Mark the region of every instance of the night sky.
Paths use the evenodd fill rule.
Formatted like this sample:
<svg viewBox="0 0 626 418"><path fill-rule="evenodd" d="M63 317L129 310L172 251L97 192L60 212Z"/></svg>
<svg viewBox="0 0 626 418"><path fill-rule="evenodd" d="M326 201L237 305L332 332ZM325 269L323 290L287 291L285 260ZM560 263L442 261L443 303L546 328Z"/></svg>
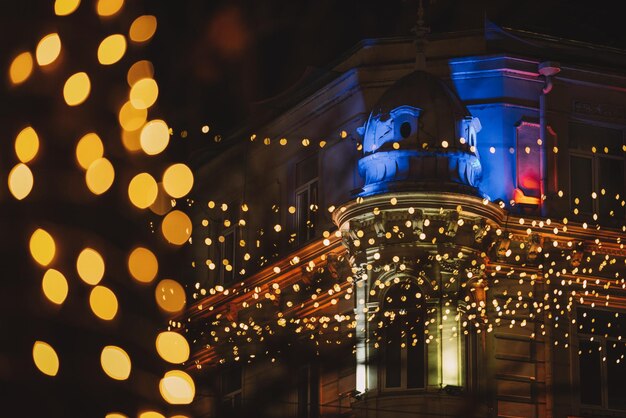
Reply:
<svg viewBox="0 0 626 418"><path fill-rule="evenodd" d="M151 242L150 222L157 220L129 210L122 188L95 199L86 192L81 177L75 177L74 147L77 138L94 129L111 145L106 152L120 168L117 175L126 182L137 169L158 170L169 160L186 160L194 151L214 143L214 135L226 135L262 112L262 102L291 87L316 70L329 69L335 59L362 39L410 35L417 9L416 0L297 0L227 1L128 0L118 17L103 20L94 13L94 0L83 0L77 12L67 17L54 16L52 0L3 1L0 7L0 72L0 119L2 131L0 146L0 416L86 417L101 416L113 409L134 410L146 407L166 409L157 393L144 390L144 383L158 381L165 368L154 352L151 334L166 327L168 319L156 309L152 291L128 281L123 256L138 242ZM500 25L579 40L626 48L626 33L623 29L623 15L615 10L614 2L493 0L489 1L434 0L426 3L428 23L434 33L481 28L484 16ZM88 244L102 247L108 262L106 278L125 308L124 317L114 324L105 324L89 314L87 287L70 279L70 297L62 308L51 307L41 294L40 280L44 270L34 264L27 250L29 234L39 225L56 232L60 244L58 266L72 276L75 254ZM158 104L150 113L168 121L176 137L163 160L129 159L120 143L115 112L127 93L126 69L138 59L152 60L160 90ZM6 186L8 172L15 163L13 140L21 128L31 123L41 135L42 149L32 167L36 184L29 198L20 203L13 199ZM132 20L140 14L154 14L158 20L157 34L146 46L131 46L120 64L103 69L94 57L97 45L105 35L116 32L125 33ZM14 88L7 82L7 68L17 51L33 50L41 36L57 30L63 39L63 54L59 62L44 70L37 70L25 84ZM127 348L139 377L119 385L104 376L97 361L102 344L119 343ZM54 380L44 379L32 364L31 350L35 338L53 342L61 357L62 373ZM68 110L60 92L68 74L83 70L93 76L92 93L86 105ZM181 252L157 242L163 275L177 275ZM203 125L211 127L208 134L200 133ZM180 138L181 131L189 131L186 139Z"/></svg>

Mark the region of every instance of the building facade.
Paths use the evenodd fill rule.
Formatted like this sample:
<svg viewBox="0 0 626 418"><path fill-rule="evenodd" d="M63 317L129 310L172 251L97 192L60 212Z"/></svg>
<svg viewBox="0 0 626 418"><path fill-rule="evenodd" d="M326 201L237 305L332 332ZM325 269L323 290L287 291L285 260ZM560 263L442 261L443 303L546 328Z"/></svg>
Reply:
<svg viewBox="0 0 626 418"><path fill-rule="evenodd" d="M206 395L196 406L205 416L348 417L626 417L626 385L623 380L626 324L625 204L626 52L488 25L484 31L435 35L417 41L402 39L365 40L324 72L261 106L254 122L197 156L196 180L202 201L195 210L191 260L195 277L188 313L181 319L195 352L189 366Z"/></svg>

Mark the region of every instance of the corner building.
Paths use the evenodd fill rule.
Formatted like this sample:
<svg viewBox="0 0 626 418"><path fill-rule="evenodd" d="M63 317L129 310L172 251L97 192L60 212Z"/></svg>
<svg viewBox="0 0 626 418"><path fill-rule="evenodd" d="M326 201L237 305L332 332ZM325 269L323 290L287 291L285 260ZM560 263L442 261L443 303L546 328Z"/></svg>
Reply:
<svg viewBox="0 0 626 418"><path fill-rule="evenodd" d="M194 229L193 263L197 281L186 322L196 347L190 366L215 395L200 406L212 416L240 416L253 405L269 417L626 417L625 353L626 313L624 233L626 93L626 55L623 51L489 25L481 32L432 35L418 53L411 39L367 40L340 59L331 70L265 104L270 111L220 144L220 149L198 155L196 177L217 209L195 213L196 223L209 216L208 227ZM315 352L323 359L324 345L348 347L332 361L314 362L304 355L288 356L299 344L288 342L278 348L268 343L289 327L302 338L315 341ZM279 395L258 396L271 382L283 382Z"/></svg>

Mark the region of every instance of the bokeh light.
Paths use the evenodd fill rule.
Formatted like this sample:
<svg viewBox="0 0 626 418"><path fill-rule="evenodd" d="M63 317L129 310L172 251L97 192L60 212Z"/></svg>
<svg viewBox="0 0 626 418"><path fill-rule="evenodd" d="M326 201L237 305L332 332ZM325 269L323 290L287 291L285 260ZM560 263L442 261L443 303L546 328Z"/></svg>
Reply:
<svg viewBox="0 0 626 418"><path fill-rule="evenodd" d="M128 268L131 275L137 281L144 283L149 283L154 280L158 272L158 260L154 253L145 247L136 247L130 254L128 260Z"/></svg>
<svg viewBox="0 0 626 418"><path fill-rule="evenodd" d="M124 36L120 34L114 34L103 39L98 48L97 55L99 63L103 65L111 65L119 61L123 56L126 50L126 40Z"/></svg>
<svg viewBox="0 0 626 418"><path fill-rule="evenodd" d="M78 142L76 148L76 159L81 167L86 170L95 161L102 157L104 153L104 146L99 136L95 133L86 133Z"/></svg>
<svg viewBox="0 0 626 418"><path fill-rule="evenodd" d="M169 128L163 120L156 119L149 122L145 125L141 131L140 138L140 145L144 152L149 155L156 155L162 152L168 146L170 134L169 132Z"/></svg>
<svg viewBox="0 0 626 418"><path fill-rule="evenodd" d="M56 15L61 16L66 16L72 13L77 9L80 4L80 0L56 0L54 6L54 10Z"/></svg>
<svg viewBox="0 0 626 418"><path fill-rule="evenodd" d="M131 131L127 131L122 129L121 135L122 143L126 150L132 153L136 152L141 150L140 138L141 130Z"/></svg>
<svg viewBox="0 0 626 418"><path fill-rule="evenodd" d="M56 246L53 237L46 231L40 228L35 230L31 236L29 243L30 254L37 263L43 266L49 265L54 258L56 251Z"/></svg>
<svg viewBox="0 0 626 418"><path fill-rule="evenodd" d="M169 313L176 313L181 311L184 307L186 302L186 298L184 289L177 281L169 279L164 279L159 282L155 290L155 298L159 307Z"/></svg>
<svg viewBox="0 0 626 418"><path fill-rule="evenodd" d="M171 404L188 404L192 402L195 395L195 385L191 377L185 372L178 370L173 370L165 373L159 384L160 393L167 402Z"/></svg>
<svg viewBox="0 0 626 418"><path fill-rule="evenodd" d="M76 106L81 104L88 98L91 88L91 84L88 75L84 72L78 72L69 77L65 83L63 90L63 95L66 103L70 106Z"/></svg>
<svg viewBox="0 0 626 418"><path fill-rule="evenodd" d="M166 240L171 243L177 245L182 245L188 240L191 235L192 229L192 224L190 219L184 212L177 210L173 210L165 216L162 222L162 232Z"/></svg>
<svg viewBox="0 0 626 418"><path fill-rule="evenodd" d="M190 192L193 186L194 180L193 173L186 164L178 163L170 166L166 169L163 175L163 186L166 192L173 198L182 198Z"/></svg>
<svg viewBox="0 0 626 418"><path fill-rule="evenodd" d="M148 208L156 199L158 192L158 187L154 178L149 173L140 173L131 180L128 187L128 195L130 200L133 205L141 209Z"/></svg>
<svg viewBox="0 0 626 418"><path fill-rule="evenodd" d="M129 69L127 73L127 81L129 86L132 87L135 83L141 79L146 78L152 78L154 74L154 68L151 62L147 60L142 60L134 63Z"/></svg>
<svg viewBox="0 0 626 418"><path fill-rule="evenodd" d="M45 66L51 64L57 59L60 54L62 45L61 44L61 39L57 33L52 33L43 37L39 42L36 49L36 54L35 54L37 63L41 66Z"/></svg>
<svg viewBox="0 0 626 418"><path fill-rule="evenodd" d="M138 418L165 418L165 416L155 411L146 411L139 414Z"/></svg>
<svg viewBox="0 0 626 418"><path fill-rule="evenodd" d="M39 139L35 130L30 125L19 132L15 140L15 150L17 158L23 163L27 163L36 157L39 149Z"/></svg>
<svg viewBox="0 0 626 418"><path fill-rule="evenodd" d="M35 341L32 352L33 359L36 366L43 374L50 376L56 376L59 369L59 358L54 348L47 343L42 341Z"/></svg>
<svg viewBox="0 0 626 418"><path fill-rule="evenodd" d="M175 364L185 363L189 358L190 352L190 348L186 338L177 332L170 331L160 332L156 339L156 348L159 355L166 361Z"/></svg>
<svg viewBox="0 0 626 418"><path fill-rule="evenodd" d="M79 277L86 283L92 285L96 285L100 282L104 275L105 269L105 262L101 255L95 250L91 248L85 248L80 253L76 262L76 267Z"/></svg>
<svg viewBox="0 0 626 418"><path fill-rule="evenodd" d="M48 269L44 275L42 282L42 289L45 296L52 302L59 305L64 302L68 294L68 283L64 275L56 269Z"/></svg>
<svg viewBox="0 0 626 418"><path fill-rule="evenodd" d="M92 163L87 170L85 177L86 183L90 191L95 194L98 195L105 193L112 185L115 177L115 171L110 161L105 158L99 158Z"/></svg>
<svg viewBox="0 0 626 418"><path fill-rule="evenodd" d="M124 0L98 0L96 7L96 13L100 16L106 17L114 15L120 11L124 4Z"/></svg>
<svg viewBox="0 0 626 418"><path fill-rule="evenodd" d="M143 78L134 83L130 91L130 101L136 109L146 109L152 106L157 100L159 91L158 86L155 80L151 78Z"/></svg>
<svg viewBox="0 0 626 418"><path fill-rule="evenodd" d="M150 206L150 210L154 213L158 215L164 215L169 212L172 208L171 198L167 194L164 189L162 182L157 183L158 188L158 192L157 197L154 203Z"/></svg>
<svg viewBox="0 0 626 418"><path fill-rule="evenodd" d="M8 186L11 193L17 200L21 200L28 196L33 188L34 180L33 175L29 167L22 163L18 163L10 172L8 178Z"/></svg>
<svg viewBox="0 0 626 418"><path fill-rule="evenodd" d="M157 28L157 20L155 16L149 15L144 15L135 19L131 25L129 32L129 36L132 41L138 43L142 43L150 40L153 36Z"/></svg>
<svg viewBox="0 0 626 418"><path fill-rule="evenodd" d="M27 80L32 73L33 69L33 58L31 52L22 52L15 57L11 63L9 70L9 77L12 84L20 84Z"/></svg>
<svg viewBox="0 0 626 418"><path fill-rule="evenodd" d="M129 418L125 415L120 413L114 412L113 413L109 413L104 417L107 418Z"/></svg>
<svg viewBox="0 0 626 418"><path fill-rule="evenodd" d="M128 354L122 348L110 345L112 346L105 346L101 353L100 359L102 368L109 377L116 380L127 380L131 371L131 360Z"/></svg>
<svg viewBox="0 0 626 418"><path fill-rule="evenodd" d="M122 128L127 131L135 131L141 128L145 124L147 117L148 113L146 109L136 109L130 102L126 102L120 109L118 116L119 123Z"/></svg>
<svg viewBox="0 0 626 418"><path fill-rule="evenodd" d="M89 302L93 313L99 318L105 320L111 320L116 316L118 308L118 303L117 298L111 290L103 286L95 286L90 293Z"/></svg>

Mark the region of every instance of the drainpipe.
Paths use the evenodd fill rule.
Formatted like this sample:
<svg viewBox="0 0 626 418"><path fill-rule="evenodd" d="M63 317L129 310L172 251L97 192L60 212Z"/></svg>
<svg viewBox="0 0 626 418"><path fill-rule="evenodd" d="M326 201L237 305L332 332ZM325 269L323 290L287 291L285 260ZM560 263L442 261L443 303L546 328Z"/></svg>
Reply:
<svg viewBox="0 0 626 418"><path fill-rule="evenodd" d="M544 86L539 98L540 130L540 138L542 142L540 148L540 183L541 205L541 214L543 217L547 216L547 207L546 202L547 188L547 160L548 162L547 140L546 103L547 96L551 91L553 87L553 81L552 77L560 72L560 64L556 62L546 61L539 64L538 69L539 74L544 77Z"/></svg>

